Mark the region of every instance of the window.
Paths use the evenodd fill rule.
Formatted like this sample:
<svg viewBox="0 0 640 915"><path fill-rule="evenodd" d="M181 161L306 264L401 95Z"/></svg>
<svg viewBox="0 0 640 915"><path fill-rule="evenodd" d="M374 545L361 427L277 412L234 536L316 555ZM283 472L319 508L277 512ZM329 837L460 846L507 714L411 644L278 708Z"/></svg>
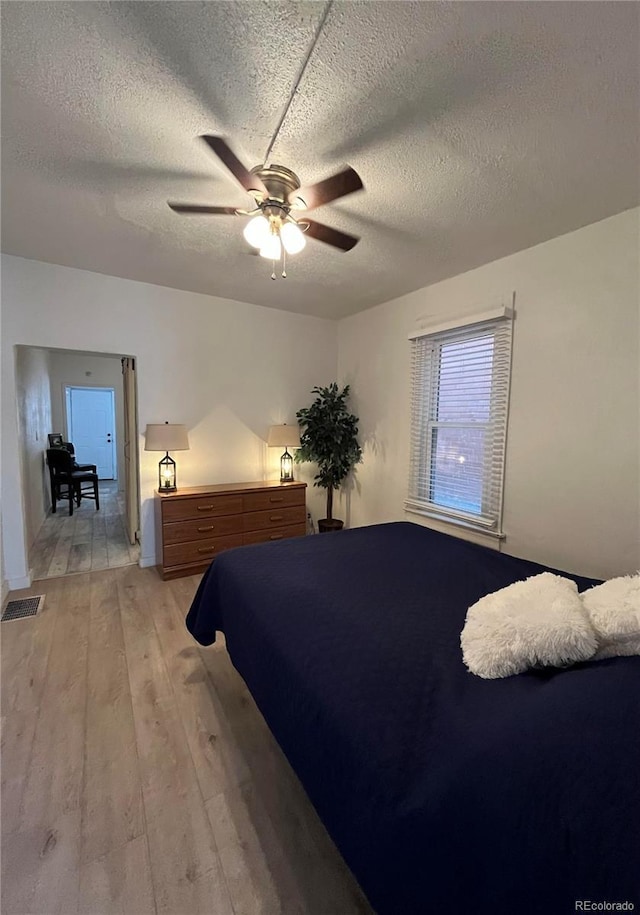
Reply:
<svg viewBox="0 0 640 915"><path fill-rule="evenodd" d="M421 333L412 337L411 469L407 509L480 529L500 536L511 353L511 315L501 308L499 317Z"/></svg>

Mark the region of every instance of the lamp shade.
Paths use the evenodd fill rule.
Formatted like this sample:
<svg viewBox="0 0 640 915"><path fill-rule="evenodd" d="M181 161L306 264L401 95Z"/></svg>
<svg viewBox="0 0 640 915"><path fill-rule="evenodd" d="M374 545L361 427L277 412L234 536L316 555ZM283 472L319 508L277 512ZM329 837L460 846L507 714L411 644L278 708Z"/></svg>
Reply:
<svg viewBox="0 0 640 915"><path fill-rule="evenodd" d="M273 233L267 236L260 249L259 255L268 259L277 260L281 257L281 243L279 235L277 233Z"/></svg>
<svg viewBox="0 0 640 915"><path fill-rule="evenodd" d="M182 424L174 424L165 423L161 424L147 424L145 436L145 451L166 451L189 450L189 444L186 426Z"/></svg>
<svg viewBox="0 0 640 915"><path fill-rule="evenodd" d="M288 254L295 254L301 251L306 246L306 240L301 230L295 222L285 222L281 229L280 234L282 243L285 249Z"/></svg>
<svg viewBox="0 0 640 915"><path fill-rule="evenodd" d="M269 238L270 232L270 226L268 220L262 215L254 217L245 227L243 234L249 244L256 248L261 248Z"/></svg>
<svg viewBox="0 0 640 915"><path fill-rule="evenodd" d="M276 425L269 428L267 443L269 447L288 447L286 446L296 447L300 447L300 434L298 425L290 425L285 424L281 425Z"/></svg>

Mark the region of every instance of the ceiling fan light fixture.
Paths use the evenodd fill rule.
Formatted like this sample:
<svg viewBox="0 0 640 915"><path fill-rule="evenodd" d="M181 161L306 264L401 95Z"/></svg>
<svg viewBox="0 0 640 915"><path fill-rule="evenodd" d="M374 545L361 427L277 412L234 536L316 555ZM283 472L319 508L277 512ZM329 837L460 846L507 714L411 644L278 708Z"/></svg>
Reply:
<svg viewBox="0 0 640 915"><path fill-rule="evenodd" d="M247 217L249 221L242 227L245 240L264 257L273 261L272 279L276 279L275 262L282 259L282 277L286 276L286 256L296 254L305 248L307 235L338 250L349 251L360 241L357 237L306 218L296 219L291 214L292 210L312 210L363 189L363 183L356 171L349 166L325 179L302 188L298 175L284 166L268 162L270 149L262 164L248 170L237 158L223 137L203 134L202 139L231 173L238 183L252 198L252 205L250 209L212 205L168 202L171 210L182 215L231 215Z"/></svg>
<svg viewBox="0 0 640 915"><path fill-rule="evenodd" d="M260 256L275 261L280 260L282 248L280 238L276 231L270 234L260 249Z"/></svg>
<svg viewBox="0 0 640 915"><path fill-rule="evenodd" d="M287 253L291 255L298 253L303 250L306 244L306 240L302 232L298 226L294 221L289 221L284 223L280 231L280 235L282 243Z"/></svg>
<svg viewBox="0 0 640 915"><path fill-rule="evenodd" d="M252 247L261 249L266 245L270 238L270 227L269 222L264 215L261 214L251 219L244 228L243 233L246 240Z"/></svg>

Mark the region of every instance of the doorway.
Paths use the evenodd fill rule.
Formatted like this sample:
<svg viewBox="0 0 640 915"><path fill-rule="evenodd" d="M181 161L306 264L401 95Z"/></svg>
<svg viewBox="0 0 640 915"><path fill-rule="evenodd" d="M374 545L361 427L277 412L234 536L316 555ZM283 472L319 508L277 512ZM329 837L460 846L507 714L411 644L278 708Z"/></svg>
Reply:
<svg viewBox="0 0 640 915"><path fill-rule="evenodd" d="M69 441L73 442L78 463L91 463L96 464L99 480L118 480L116 441L115 392L113 388L97 387L80 387L66 385L65 390L65 398Z"/></svg>
<svg viewBox="0 0 640 915"><path fill-rule="evenodd" d="M16 346L16 379L18 395L18 427L25 526L29 564L33 579L44 579L80 572L111 568L139 561L140 548L138 540L139 514L137 388L135 358L116 354L24 346ZM96 390L110 401L101 408L109 413L115 408L115 424L109 428L106 419L102 428L103 439L110 438L111 466L100 466L100 511L91 500L82 500L71 517L63 504L52 514L46 453L48 433L57 433L74 444L76 459L81 463L97 463L96 451L86 458L81 415L79 429L75 404L82 406L83 392ZM95 411L90 407L91 419L96 423ZM69 401L75 402L72 410Z"/></svg>

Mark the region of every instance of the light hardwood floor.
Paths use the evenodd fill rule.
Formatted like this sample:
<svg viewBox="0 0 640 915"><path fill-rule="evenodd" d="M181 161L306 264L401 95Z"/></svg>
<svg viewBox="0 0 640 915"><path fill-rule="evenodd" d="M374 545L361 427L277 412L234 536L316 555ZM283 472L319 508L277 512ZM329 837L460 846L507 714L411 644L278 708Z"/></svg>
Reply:
<svg viewBox="0 0 640 915"><path fill-rule="evenodd" d="M67 574L113 568L137 562L139 558L139 545L130 545L126 534L123 497L123 493L118 491L117 482L101 481L99 485L100 508L97 512L94 500L83 499L72 515L68 516L68 501L58 502L56 514L48 513L30 552L30 564L34 579L52 578Z"/></svg>
<svg viewBox="0 0 640 915"><path fill-rule="evenodd" d="M36 618L2 623L2 915L146 915L150 913L197 915L370 915L371 911L256 708L244 684L231 665L223 644L201 649L188 634L183 620L200 577L161 582L155 570L130 566L42 581L10 598L46 593L45 607Z"/></svg>

